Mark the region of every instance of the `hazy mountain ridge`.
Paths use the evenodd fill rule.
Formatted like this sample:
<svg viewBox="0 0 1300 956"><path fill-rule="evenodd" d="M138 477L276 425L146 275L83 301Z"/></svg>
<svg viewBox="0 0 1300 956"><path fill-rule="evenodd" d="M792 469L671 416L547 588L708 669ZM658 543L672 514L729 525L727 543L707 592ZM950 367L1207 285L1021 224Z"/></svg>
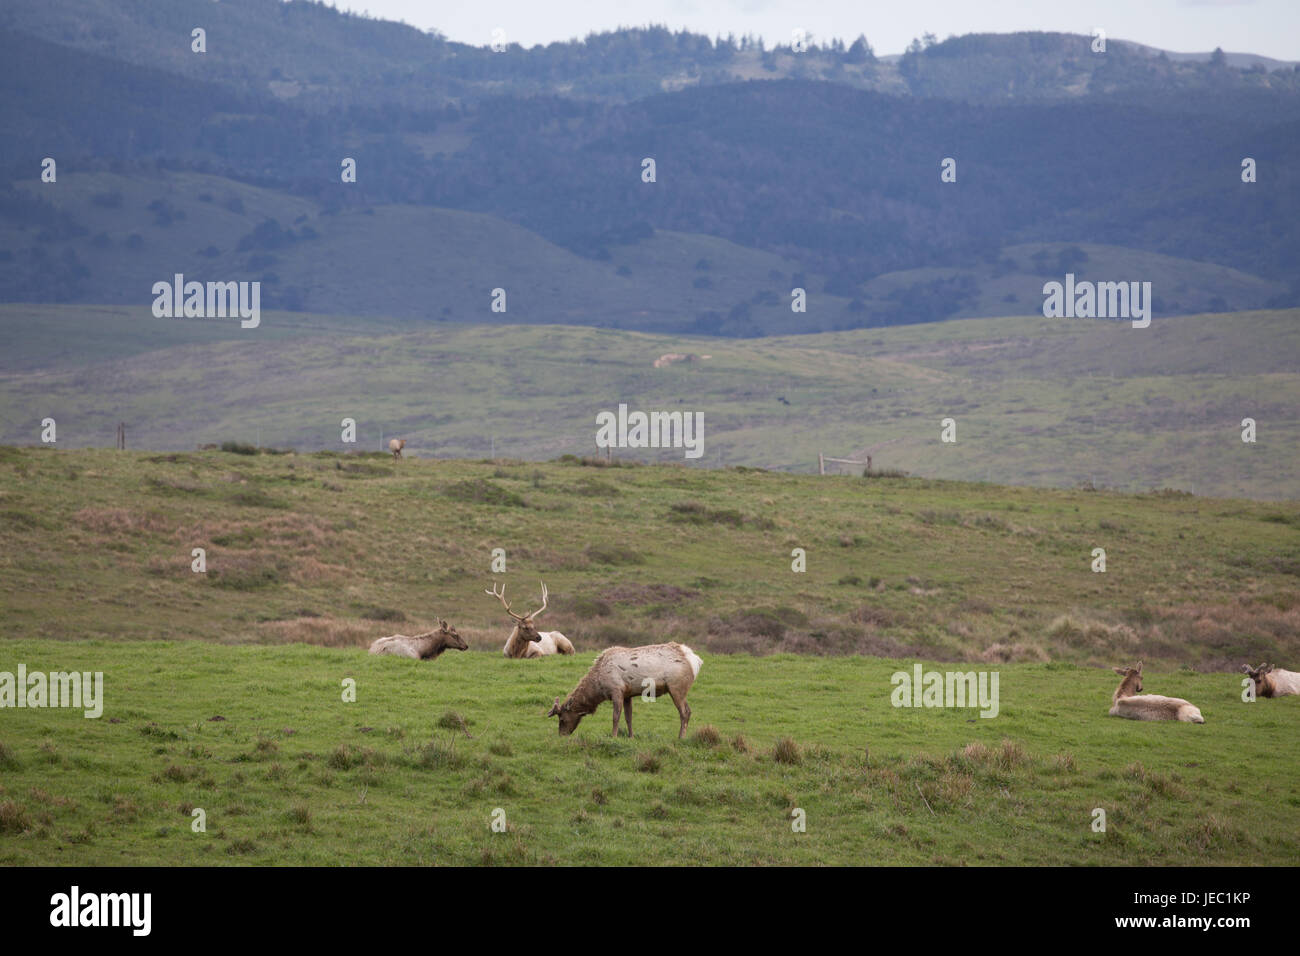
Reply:
<svg viewBox="0 0 1300 956"><path fill-rule="evenodd" d="M6 91L0 156L12 185L0 188L0 301L139 302L144 281L199 267L265 282L269 307L467 319L488 289L507 285L511 255L530 245L558 278L518 321L560 321L733 335L833 329L1036 310L1031 280L1068 271L1071 245L1129 248L1188 261L1189 267L1104 277L1161 281L1154 293L1166 312L1283 307L1300 302L1300 176L1287 163L1300 147L1295 73L1180 63L1113 40L1104 55L1092 54L1086 37L1042 33L951 38L882 65L866 43L794 54L652 28L499 54L313 4L257 0L226 3L21 2L0 14L0 69ZM459 261L445 234L418 224L448 221L430 206L479 214L473 236L458 230L458 246L483 246L483 260L452 272L452 288L423 288L427 263ZM315 262L312 242L370 266L349 286ZM176 192L164 170L219 174L228 184ZM375 214L391 226L352 246L339 226ZM798 285L835 313L791 314L788 295ZM1221 290L1206 288L1195 263L1235 269ZM189 53L187 23L209 23L209 53ZM78 176L120 173L130 184L85 191ZM60 159L60 186L34 183L42 156ZM1030 268L1004 250L1029 243L1049 257ZM1257 184L1240 183L1240 162L1248 154L1261 166ZM341 157L357 158L358 182L339 183ZM957 159L957 183L939 183L941 158ZM641 182L641 160L658 162L657 183ZM324 71L314 79L294 74L307 61ZM583 78L609 87L597 97L576 80ZM963 91L985 101L975 106L948 98ZM640 78L619 94L617 76ZM740 69L750 58L774 69ZM767 82L721 82L753 74Z"/></svg>
<svg viewBox="0 0 1300 956"><path fill-rule="evenodd" d="M1287 286L1230 268L1116 246L1051 243L1014 244L965 267L928 266L880 273L846 296L826 274L803 269L799 261L711 236L664 230L609 246L602 259L582 256L514 223L489 214L403 204L334 208L314 200L206 174L154 170L153 175L65 172L56 191L31 180L15 185L9 219L0 215L0 286L15 300L147 305L153 284L180 273L195 281L225 278L260 281L262 307L410 319L488 323L555 323L734 336L776 335L932 320L951 314L962 317L1041 311L1043 282L1072 270L1081 279L1114 276L1152 280L1156 314L1222 310L1229 303L1257 308L1287 297ZM491 312L490 289L507 290L507 313ZM792 313L790 289L806 289L806 312ZM26 212L40 215L24 228L11 218Z"/></svg>
<svg viewBox="0 0 1300 956"><path fill-rule="evenodd" d="M1159 84L1173 88L1218 88L1236 86L1298 90L1291 65L1243 54L1230 54L1215 64L1208 55L1170 53L1112 38L1104 54L1093 53L1091 37L1056 33L980 34L917 41L903 54L878 58L867 36L854 43L813 41L805 52L794 54L788 41L770 47L751 36L710 37L656 26L589 34L586 38L524 48L508 41L504 53L493 52L485 35L482 45L458 43L408 25L339 11L320 3L273 0L139 0L129 5L106 0L10 0L0 24L45 40L250 91L292 98L319 110L355 104L395 103L407 108L438 107L494 95L550 93L622 102L685 86L770 78L823 79L864 89L966 99L1052 99ZM190 30L201 26L210 36L209 54L201 58L189 52ZM952 63L966 64L954 76Z"/></svg>

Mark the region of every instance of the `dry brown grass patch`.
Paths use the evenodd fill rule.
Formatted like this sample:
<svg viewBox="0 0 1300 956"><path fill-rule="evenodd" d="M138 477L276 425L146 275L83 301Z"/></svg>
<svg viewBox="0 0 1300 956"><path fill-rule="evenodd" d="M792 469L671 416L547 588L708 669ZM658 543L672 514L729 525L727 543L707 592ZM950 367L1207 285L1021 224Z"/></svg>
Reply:
<svg viewBox="0 0 1300 956"><path fill-rule="evenodd" d="M122 508L85 507L74 513L74 520L83 528L96 534L117 536L127 534L163 534L171 528L171 523L159 514L137 512Z"/></svg>
<svg viewBox="0 0 1300 956"><path fill-rule="evenodd" d="M1051 658L1042 647L1019 642L1009 644L998 642L991 645L980 653L980 660L986 662L1000 663L1021 662L1046 662Z"/></svg>
<svg viewBox="0 0 1300 956"><path fill-rule="evenodd" d="M996 759L999 767L1003 769L1011 769L1021 766L1027 762L1027 755L1021 745L1009 739L1003 739L996 753Z"/></svg>
<svg viewBox="0 0 1300 956"><path fill-rule="evenodd" d="M1068 752L1053 755L1053 765L1055 769L1061 772L1070 773L1076 772L1077 767L1074 755Z"/></svg>
<svg viewBox="0 0 1300 956"><path fill-rule="evenodd" d="M786 737L777 741L773 749L773 759L778 763L790 765L799 765L802 761L802 756L797 743L791 737Z"/></svg>
<svg viewBox="0 0 1300 956"><path fill-rule="evenodd" d="M336 648L367 647L377 638L391 633L391 626L380 623L365 623L354 620L323 617L299 617L288 620L264 622L258 625L258 631L267 638L268 643L284 644L297 643Z"/></svg>
<svg viewBox="0 0 1300 956"><path fill-rule="evenodd" d="M1140 640L1137 630L1126 624L1110 624L1083 616L1066 614L1057 617L1047 626L1047 636L1059 646L1074 651L1085 651L1094 654L1131 655L1139 648Z"/></svg>
<svg viewBox="0 0 1300 956"><path fill-rule="evenodd" d="M290 578L294 583L306 585L322 583L334 583L344 580L349 574L349 569L340 565L326 563L312 556L303 556L296 559L290 572Z"/></svg>
<svg viewBox="0 0 1300 956"><path fill-rule="evenodd" d="M980 742L973 742L967 744L962 751L963 756L968 760L976 764L984 764L990 759L990 750L986 745Z"/></svg>
<svg viewBox="0 0 1300 956"><path fill-rule="evenodd" d="M699 745L712 748L718 746L722 740L721 735L717 729L711 725L704 725L694 732L692 736L692 740Z"/></svg>
<svg viewBox="0 0 1300 956"><path fill-rule="evenodd" d="M24 807L13 800L0 802L0 833L20 833L31 829L31 821Z"/></svg>

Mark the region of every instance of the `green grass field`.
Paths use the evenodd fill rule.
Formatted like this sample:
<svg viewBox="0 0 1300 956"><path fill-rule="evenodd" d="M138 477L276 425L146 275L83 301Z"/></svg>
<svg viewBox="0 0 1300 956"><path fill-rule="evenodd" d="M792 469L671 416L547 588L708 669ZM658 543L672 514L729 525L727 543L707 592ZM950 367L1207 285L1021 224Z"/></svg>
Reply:
<svg viewBox="0 0 1300 956"><path fill-rule="evenodd" d="M607 705L563 739L542 715L553 696L567 694L592 656L512 662L488 652L449 652L432 663L372 657L357 649L226 647L190 642L22 642L4 644L4 668L103 670L105 710L96 721L69 710L5 710L0 725L0 863L7 864L873 864L1294 864L1300 849L1300 789L1290 757L1300 700L1240 702L1236 677L1176 672L1148 674L1147 690L1185 696L1201 706L1206 724L1141 724L1105 715L1115 680L1108 671L1053 664L999 666L1001 713L987 720L968 710L891 708L889 676L904 663L878 659L707 655L692 693L692 732L680 742L672 702L635 703L636 737L611 739ZM344 679L356 680L356 702L341 699ZM205 811L206 833L192 830L194 807ZM1097 808L1106 811L1106 832L1091 828ZM804 811L805 832L793 832L796 809Z"/></svg>
<svg viewBox="0 0 1300 956"><path fill-rule="evenodd" d="M1242 702L1238 664L1267 658L1292 668L1300 657L1296 504L1020 488L914 479L803 476L739 469L383 459L366 455L182 454L0 448L0 671L103 671L105 704L99 720L71 710L0 709L0 863L1059 863L1294 863L1300 846L1300 785L1290 756L1300 701ZM671 702L635 703L637 737L611 739L607 705L563 740L543 714L553 697L566 695L604 645L688 642L705 660L691 696L693 732L681 743ZM1000 713L891 707L890 674L921 660L930 670L997 671ZM542 577L552 593L545 624L564 631L579 649L575 658L505 661L505 615L483 588L504 578L517 608L533 603ZM1205 725L1143 724L1106 716L1117 678L1103 666L1146 658L1146 692L1187 697L1205 713ZM472 646L426 663L365 654L374 636L421 631L446 616ZM1107 548L1107 572L1090 571L1092 548ZM488 571L496 547L506 549L507 573ZM190 570L194 547L206 548L207 572ZM806 549L807 572L791 571L793 548ZM207 832L192 832L192 809L205 810ZM1095 808L1107 811L1107 832L1092 831ZM356 680L356 702L343 702L344 679ZM792 831L795 809L803 809L807 832ZM490 829L499 807L507 829Z"/></svg>

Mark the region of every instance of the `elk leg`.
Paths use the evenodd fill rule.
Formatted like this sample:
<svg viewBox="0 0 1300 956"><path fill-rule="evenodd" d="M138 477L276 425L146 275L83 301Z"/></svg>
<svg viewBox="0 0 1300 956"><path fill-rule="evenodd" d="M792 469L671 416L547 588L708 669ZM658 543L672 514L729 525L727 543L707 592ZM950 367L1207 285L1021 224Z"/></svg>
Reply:
<svg viewBox="0 0 1300 956"><path fill-rule="evenodd" d="M613 736L618 737L619 724L621 716L622 702L616 695L611 700L613 711Z"/></svg>
<svg viewBox="0 0 1300 956"><path fill-rule="evenodd" d="M670 685L668 691L679 712L681 720L679 735L679 739L683 738L690 718L691 712L690 708L686 701L684 692L679 699L678 693Z"/></svg>
<svg viewBox="0 0 1300 956"><path fill-rule="evenodd" d="M632 696L627 696L624 701L625 717L629 738L633 736L632 725Z"/></svg>

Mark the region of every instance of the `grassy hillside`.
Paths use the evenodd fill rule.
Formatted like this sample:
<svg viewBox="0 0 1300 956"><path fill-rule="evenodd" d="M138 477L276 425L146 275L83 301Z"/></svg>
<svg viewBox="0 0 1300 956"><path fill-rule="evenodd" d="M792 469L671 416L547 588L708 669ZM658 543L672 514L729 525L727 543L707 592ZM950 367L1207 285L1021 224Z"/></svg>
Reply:
<svg viewBox="0 0 1300 956"><path fill-rule="evenodd" d="M56 418L60 448L110 445L119 421L126 421L129 447L180 451L227 440L341 451L339 423L344 416L358 420L360 448L377 451L382 437L405 436L415 457L476 457L496 455L533 459L594 452L595 414L625 401L633 408L699 410L705 420L704 466L747 465L806 472L816 469L818 451L845 458L875 445L874 465L932 477L1063 487L1085 484L1131 490L1173 488L1208 495L1300 499L1294 460L1300 443L1299 312L1292 310L1158 320L1144 331L1123 323L1018 318L974 320L808 336L746 340L657 335L567 327L479 327L271 312L257 330L241 330L234 322L155 320L145 308L0 306L0 442L36 443L44 417ZM1258 421L1258 443L1240 441L1241 421L1248 416ZM940 443L940 420L957 420L957 443ZM697 361L652 367L666 353L693 354Z"/></svg>
<svg viewBox="0 0 1300 956"><path fill-rule="evenodd" d="M1283 753L1295 734L1296 699L1242 703L1236 666L1245 660L1300 660L1298 506L1101 492L1035 490L911 479L798 476L744 469L383 459L377 455L176 454L0 448L0 669L103 671L105 711L97 721L70 710L7 709L0 730L0 864L355 863L811 863L1288 864L1296 860L1300 791ZM636 738L608 739L609 707L562 740L542 715L553 697L566 694L604 645L683 640L703 655L690 738L679 743L670 702L634 703ZM893 708L890 675L920 659L932 670L975 669L999 673L999 713L985 720L971 710ZM577 656L525 662L503 660L504 614L483 587L504 579L517 609L534 603L539 578L552 593L545 622L570 636ZM1203 710L1205 725L1140 724L1105 715L1117 678L1101 665L1146 658L1146 691L1188 697ZM377 635L423 631L439 616L451 619L472 647L429 662L372 658L363 649ZM507 573L490 574L491 550L506 550ZM1094 546L1108 550L1105 574L1089 570ZM206 572L191 571L192 548L206 548ZM806 549L807 571L791 571L793 548ZM1095 808L1107 811L1107 833L1092 832ZM206 813L207 832L191 831L194 808ZM342 701L344 679L356 680L356 702ZM794 810L805 811L806 833L791 831Z"/></svg>
<svg viewBox="0 0 1300 956"><path fill-rule="evenodd" d="M1151 673L1148 688L1193 698L1205 713L1206 724L1146 724L1105 716L1115 678L1108 672L1063 665L1000 665L1000 715L980 720L971 711L890 707L890 676L899 663L870 658L706 656L690 698L694 714L688 740L676 741L677 716L668 700L634 703L636 737L610 739L607 705L563 739L542 713L577 681L591 657L509 662L492 653L450 653L433 662L372 658L357 649L224 647L185 642L63 644L28 640L0 644L0 666L103 671L106 704L98 721L69 710L6 710L0 737L0 865L465 864L925 864L1294 864L1300 849L1300 785L1285 759L1300 712L1296 698L1243 704L1231 676ZM341 701L345 678L356 680L356 703ZM1095 809L1106 810L1106 833L1092 832ZM195 809L204 811L206 832L192 831ZM803 810L806 832L792 832L795 809Z"/></svg>
<svg viewBox="0 0 1300 956"><path fill-rule="evenodd" d="M957 317L1041 314L1043 282L1071 271L1081 278L1151 281L1158 316L1262 307L1285 292L1285 284L1222 266L1116 246L1043 242L1012 245L964 268L905 268L827 293L827 278L790 259L711 236L662 230L632 243L609 243L607 259L584 258L498 216L427 206L384 204L339 207L202 173L158 171L147 176L63 170L56 188L31 180L16 184L21 195L45 201L66 220L41 224L0 216L0 289L10 301L64 301L150 305L152 284L180 272L192 280L260 279L264 306L329 313L477 323L558 323L669 332L699 330L728 335L776 335L923 320L950 313ZM508 313L492 313L490 292L497 287L507 289ZM791 312L791 289L806 289L807 312ZM365 195L364 179L348 199Z"/></svg>
<svg viewBox="0 0 1300 956"><path fill-rule="evenodd" d="M708 470L661 466L595 468L574 461L549 463L434 461L325 453L307 456L8 449L0 455L0 583L8 639L193 639L224 643L307 643L350 648L447 617L476 648L500 649L506 617L484 588L505 579L520 606L534 599L541 578L553 596L548 618L585 653L610 644L673 638L711 652L919 655L930 659L1111 664L1138 657L1208 669L1235 669L1247 659L1300 659L1298 505L1081 491L1047 491L911 479L797 476L743 469ZM488 571L496 547L507 553L506 577ZM1107 572L1091 572L1092 550L1106 549ZM206 550L207 573L191 571L193 548ZM806 551L807 571L792 571L793 549Z"/></svg>
<svg viewBox="0 0 1300 956"><path fill-rule="evenodd" d="M1041 314L1044 298L1042 290L1045 281L1063 281L1068 271L1081 281L1151 281L1155 316L1164 318L1173 314L1225 311L1225 302L1243 302L1261 306L1284 291L1284 284L1266 280L1235 269L1125 247L1088 243L1029 243L1004 247L995 263L972 268L941 268L913 269L883 274L863 284L864 300L870 307L885 307L891 297L919 284L939 280L971 281L978 290L953 317L996 316L1012 313ZM1067 266L1071 255L1079 260Z"/></svg>
<svg viewBox="0 0 1300 956"><path fill-rule="evenodd" d="M16 301L42 301L41 285L24 294L24 286L50 270L65 270L59 292L64 300L152 304L151 286L179 272L194 280L261 279L263 307L281 306L340 314L483 323L546 322L681 331L703 312L718 312L722 332L815 331L843 326L849 299L822 294L826 278L814 275L803 279L816 305L808 315L790 313L791 278L800 268L782 257L708 236L661 231L632 245L614 246L607 261L585 258L493 215L425 206L385 205L333 208L286 193L199 173L162 171L148 177L68 171L53 191L32 180L18 187L69 217L61 231L0 220L0 285ZM508 313L491 312L491 289L506 288ZM752 305L743 329L725 316L741 302ZM1274 285L1256 279L1259 294L1241 301L1264 301ZM750 301L763 291L780 298L767 304ZM76 274L66 266L70 255L85 272Z"/></svg>

